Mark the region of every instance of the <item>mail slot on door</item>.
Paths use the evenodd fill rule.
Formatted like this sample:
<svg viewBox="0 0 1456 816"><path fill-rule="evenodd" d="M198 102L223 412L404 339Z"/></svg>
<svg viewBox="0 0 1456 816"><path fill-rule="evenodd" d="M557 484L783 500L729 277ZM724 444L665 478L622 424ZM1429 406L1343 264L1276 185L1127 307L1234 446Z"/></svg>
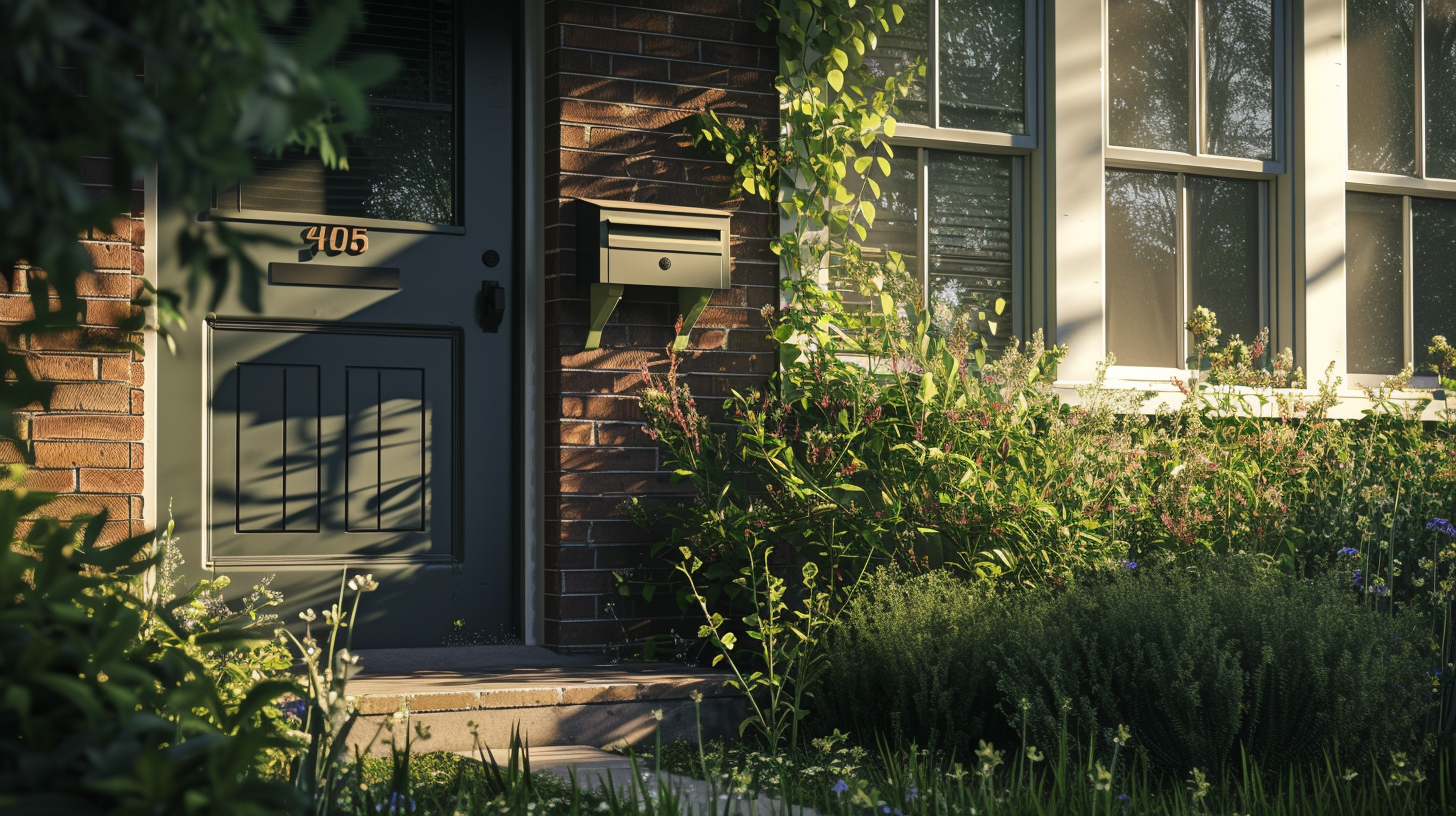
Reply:
<svg viewBox="0 0 1456 816"><path fill-rule="evenodd" d="M675 346L685 348L689 331L715 290L730 288L730 213L706 209L587 199L577 199L577 280L591 285L592 313L586 349L598 348L602 330L627 285L668 286L678 288L682 321Z"/></svg>
<svg viewBox="0 0 1456 816"><path fill-rule="evenodd" d="M577 203L579 278L582 282L724 289L729 287L729 213L705 209L583 199Z"/></svg>

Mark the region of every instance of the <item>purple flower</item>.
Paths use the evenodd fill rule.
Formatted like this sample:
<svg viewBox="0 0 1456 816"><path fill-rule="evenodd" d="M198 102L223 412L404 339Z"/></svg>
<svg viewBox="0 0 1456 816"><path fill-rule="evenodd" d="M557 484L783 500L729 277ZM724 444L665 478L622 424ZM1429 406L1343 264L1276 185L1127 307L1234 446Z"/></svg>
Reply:
<svg viewBox="0 0 1456 816"><path fill-rule="evenodd" d="M1353 584L1356 589L1361 588L1363 584L1363 573L1359 568L1353 571Z"/></svg>
<svg viewBox="0 0 1456 816"><path fill-rule="evenodd" d="M1338 552L1338 556L1355 557L1359 555L1359 551L1357 549L1350 547L1343 547Z"/></svg>
<svg viewBox="0 0 1456 816"><path fill-rule="evenodd" d="M918 789L915 785L911 785L908 789L906 795L906 800L915 800L919 798L919 793Z"/></svg>
<svg viewBox="0 0 1456 816"><path fill-rule="evenodd" d="M1384 584L1372 586L1372 590L1376 595L1384 596L1390 594L1388 589Z"/></svg>
<svg viewBox="0 0 1456 816"><path fill-rule="evenodd" d="M1136 570L1139 568L1139 564L1135 561L1128 560L1120 562L1123 567L1129 570Z"/></svg>
<svg viewBox="0 0 1456 816"><path fill-rule="evenodd" d="M844 779L839 779L831 788L831 792L838 794L842 794L848 791L849 787Z"/></svg>
<svg viewBox="0 0 1456 816"><path fill-rule="evenodd" d="M1125 802L1130 801L1131 798L1129 794L1123 793L1118 796L1117 799L1118 801Z"/></svg>
<svg viewBox="0 0 1456 816"><path fill-rule="evenodd" d="M1426 525L1428 529L1433 529L1444 533L1451 536L1456 537L1456 526L1453 526L1451 522L1445 519L1439 518L1434 518Z"/></svg>

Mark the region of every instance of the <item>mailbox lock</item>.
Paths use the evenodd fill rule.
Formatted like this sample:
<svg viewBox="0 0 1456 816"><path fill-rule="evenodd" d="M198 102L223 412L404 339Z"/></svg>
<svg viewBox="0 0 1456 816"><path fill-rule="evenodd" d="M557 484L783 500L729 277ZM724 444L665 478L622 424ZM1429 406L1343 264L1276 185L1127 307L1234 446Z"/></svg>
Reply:
<svg viewBox="0 0 1456 816"><path fill-rule="evenodd" d="M672 265L671 259L667 257L663 257L658 261L658 265L661 270L665 271L670 269Z"/></svg>

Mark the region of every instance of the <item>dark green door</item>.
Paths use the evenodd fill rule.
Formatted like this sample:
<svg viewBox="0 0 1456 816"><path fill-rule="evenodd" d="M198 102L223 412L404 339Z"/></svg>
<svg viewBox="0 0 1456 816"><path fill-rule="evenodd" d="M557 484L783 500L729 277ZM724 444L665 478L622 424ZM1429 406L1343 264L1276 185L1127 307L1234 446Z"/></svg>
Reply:
<svg viewBox="0 0 1456 816"><path fill-rule="evenodd" d="M220 193L211 216L268 240L250 251L269 272L258 315L232 301L194 323L174 357L161 360L159 500L171 503L187 562L231 577L233 595L267 578L284 594L286 615L332 603L344 571L372 573L382 589L366 597L355 646L438 646L459 620L469 630L508 635L516 630L516 524L512 450L517 404L513 316L507 308L497 327L488 312L515 293L518 134L514 124L515 31L510 7L434 0L365 3L367 24L350 38L348 49L391 51L404 67L395 80L371 94L371 126L350 144L350 172L324 171L317 162L290 155L264 161L257 177Z"/></svg>

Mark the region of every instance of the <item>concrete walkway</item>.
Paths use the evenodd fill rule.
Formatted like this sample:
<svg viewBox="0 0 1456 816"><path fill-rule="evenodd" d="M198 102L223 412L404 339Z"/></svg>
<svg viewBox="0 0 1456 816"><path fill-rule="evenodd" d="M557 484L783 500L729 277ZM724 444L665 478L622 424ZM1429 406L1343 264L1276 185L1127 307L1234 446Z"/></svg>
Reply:
<svg viewBox="0 0 1456 816"><path fill-rule="evenodd" d="M819 816L812 808L787 806L779 800L763 795L751 798L743 794L723 794L715 792L707 782L676 774L664 772L659 779L650 768L638 766L635 778L630 760L621 754L583 746L545 746L528 749L532 772L549 772L569 781L573 776L581 789L600 791L609 784L624 794L629 789L634 789L640 797L644 785L651 796L661 788L669 789L681 796L684 816ZM509 752L493 749L497 761L504 762Z"/></svg>

